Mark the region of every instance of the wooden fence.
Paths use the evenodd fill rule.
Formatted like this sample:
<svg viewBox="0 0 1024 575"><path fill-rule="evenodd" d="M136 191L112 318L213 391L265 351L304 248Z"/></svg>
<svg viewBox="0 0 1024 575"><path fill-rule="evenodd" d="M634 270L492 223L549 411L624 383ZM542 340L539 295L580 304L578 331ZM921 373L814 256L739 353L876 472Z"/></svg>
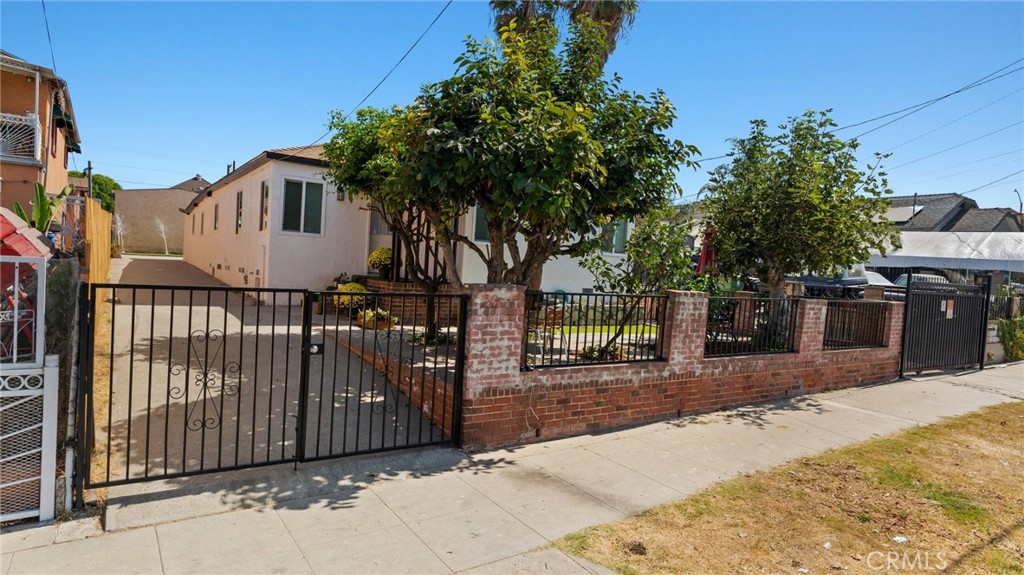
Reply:
<svg viewBox="0 0 1024 575"><path fill-rule="evenodd" d="M110 268L111 246L111 214L103 209L98 201L88 197L86 201L85 244L85 254L83 275L88 283L99 283L107 281Z"/></svg>

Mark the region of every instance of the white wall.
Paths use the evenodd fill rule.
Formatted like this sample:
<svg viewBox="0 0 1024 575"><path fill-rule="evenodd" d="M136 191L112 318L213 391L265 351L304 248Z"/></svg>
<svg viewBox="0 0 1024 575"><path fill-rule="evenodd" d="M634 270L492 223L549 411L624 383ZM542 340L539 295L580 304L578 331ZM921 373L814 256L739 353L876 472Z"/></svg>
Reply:
<svg viewBox="0 0 1024 575"><path fill-rule="evenodd" d="M343 197L339 200L335 188L321 178L322 168L278 161L272 162L271 207L270 221L271 235L268 273L269 287L323 289L340 273L353 274L367 274L366 262L369 243L369 212L365 209L366 203L361 200L350 201ZM286 179L318 182L324 185L323 215L321 233L317 235L282 231L284 184Z"/></svg>
<svg viewBox="0 0 1024 575"><path fill-rule="evenodd" d="M591 273L579 266L578 259L564 256L551 259L545 263L541 286L542 291L554 291L559 290L570 293L577 293L594 287L594 279ZM458 253L460 273L464 283L486 283L487 271L484 263L476 253L461 246ZM475 237L475 216L473 207L463 218L462 227L469 239ZM621 254L604 253L604 257L610 261L622 260L625 256ZM487 253L490 245L485 242L476 242ZM520 249L525 250L526 246L525 241L520 239ZM628 233L632 232L632 224L629 224Z"/></svg>
<svg viewBox="0 0 1024 575"><path fill-rule="evenodd" d="M213 191L212 196L205 197L190 214L183 214L184 248L183 253L184 261L232 286L243 287L266 287L268 275L266 256L269 244L269 232L259 230L260 182L272 178L272 165L266 164ZM239 190L243 192L243 218L240 233L236 234L235 227L236 194ZM214 229L214 211L218 203L220 213L218 229Z"/></svg>

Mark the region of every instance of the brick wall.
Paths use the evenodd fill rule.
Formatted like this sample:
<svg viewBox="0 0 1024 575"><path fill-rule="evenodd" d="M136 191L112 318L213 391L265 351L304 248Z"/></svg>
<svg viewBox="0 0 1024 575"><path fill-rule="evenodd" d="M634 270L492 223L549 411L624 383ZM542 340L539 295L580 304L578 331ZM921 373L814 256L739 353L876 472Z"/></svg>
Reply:
<svg viewBox="0 0 1024 575"><path fill-rule="evenodd" d="M428 307L426 298L404 297L377 297L377 306L400 318L402 324L408 324L425 325ZM438 324L445 327L458 325L459 304L457 300L449 298L435 298L434 316ZM388 293L418 293L422 292L411 282L397 282L376 278L367 278L366 283L367 287L371 292ZM441 285L438 294L453 294L456 292L448 285Z"/></svg>
<svg viewBox="0 0 1024 575"><path fill-rule="evenodd" d="M613 365L560 367L520 371L525 290L514 286L472 286L467 327L462 443L470 450L546 440L734 406L889 380L897 377L903 304L893 302L883 348L824 351L822 342L826 308L824 300L801 300L797 324L797 353L704 358L707 295L699 292L670 292L665 329L665 361Z"/></svg>

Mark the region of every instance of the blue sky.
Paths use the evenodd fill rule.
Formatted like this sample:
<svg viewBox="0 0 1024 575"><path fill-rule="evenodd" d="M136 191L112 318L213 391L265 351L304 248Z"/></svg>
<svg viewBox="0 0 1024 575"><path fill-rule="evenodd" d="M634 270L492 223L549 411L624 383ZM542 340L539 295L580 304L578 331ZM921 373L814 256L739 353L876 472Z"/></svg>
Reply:
<svg viewBox="0 0 1024 575"><path fill-rule="evenodd" d="M171 185L197 172L214 181L232 160L241 164L264 149L309 144L323 133L329 110L354 108L401 56L442 8L443 2L336 2L290 3L250 2L95 3L50 1L46 3L57 73L68 81L83 138L83 153L75 158L80 169L91 159L97 171L113 176L129 188ZM633 28L606 67L624 77L626 86L641 92L664 88L680 114L671 135L698 146L706 158L724 154L728 139L747 134L750 118L764 118L774 125L809 108L832 108L840 126L885 114L951 92L1024 57L1024 3L801 3L665 2L644 1ZM892 149L890 184L898 194L964 192L1024 170L1024 72L1018 71L940 102L861 139L861 158ZM366 104L380 106L410 103L421 84L450 76L466 35L490 34L491 21L486 1L455 1L425 38ZM40 1L0 3L0 47L34 63L52 66ZM969 194L984 207L1018 206L1014 187L1024 195L1024 173ZM707 180L704 172L683 171L679 177L688 197ZM841 131L850 137L878 124Z"/></svg>

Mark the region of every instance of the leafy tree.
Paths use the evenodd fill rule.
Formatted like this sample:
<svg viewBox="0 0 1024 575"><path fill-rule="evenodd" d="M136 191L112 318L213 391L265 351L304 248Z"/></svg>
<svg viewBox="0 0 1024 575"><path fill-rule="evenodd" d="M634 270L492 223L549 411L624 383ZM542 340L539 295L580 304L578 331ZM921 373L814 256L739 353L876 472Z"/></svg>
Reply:
<svg viewBox="0 0 1024 575"><path fill-rule="evenodd" d="M626 242L624 258L610 261L598 253L589 254L580 264L594 275L596 290L610 293L655 294L667 289L679 289L688 287L693 278L692 249L686 244L690 220L682 210L672 205L652 211L639 220ZM618 326L610 338L603 343L599 351L606 355L616 349L618 339L623 335L626 326L634 323L633 319L643 302L640 298L632 298L626 301Z"/></svg>
<svg viewBox="0 0 1024 575"><path fill-rule="evenodd" d="M606 30L604 51L600 56L602 66L606 63L608 56L615 50L618 38L626 34L631 27L639 7L639 0L490 0L490 6L494 14L495 30L499 34L513 20L527 24L539 19L549 23L555 21L559 15L566 15L572 21L587 19L603 24Z"/></svg>
<svg viewBox="0 0 1024 575"><path fill-rule="evenodd" d="M667 206L652 211L637 222L625 245L625 257L611 261L598 253L590 254L582 260L581 265L594 275L596 290L612 293L652 294L668 289L680 289L688 287L693 276L692 251L688 244L689 217L676 206Z"/></svg>
<svg viewBox="0 0 1024 575"><path fill-rule="evenodd" d="M122 189L122 186L112 178L103 174L93 173L92 180L92 194L94 198L101 202L102 208L106 211L113 213L115 204L114 197L114 191ZM69 176L74 177L87 177L86 172L69 170Z"/></svg>
<svg viewBox="0 0 1024 575"><path fill-rule="evenodd" d="M884 196L891 193L885 174L878 169L883 156L876 154L876 162L865 171L858 168L855 153L858 147L856 140L845 141L830 132L836 125L828 112L808 111L801 116L790 118L777 135L769 135L765 120L753 120L749 137L733 140L732 161L713 170L703 191L707 196L704 206L707 211L706 223L712 231L719 265L723 272L740 274L752 269L769 285L773 299L784 297L785 277L805 270L817 274L825 274L867 260L873 248L884 254L889 246L899 247L899 232L884 216L890 203Z"/></svg>
<svg viewBox="0 0 1024 575"><path fill-rule="evenodd" d="M441 247L425 224L442 219L441 198L415 182L410 185L398 185L395 175L403 145L386 142L385 137L401 127L404 111L399 109L388 111L372 108L365 108L358 111L354 120L347 120L341 111L333 111L330 127L338 133L324 145L323 157L330 164L325 177L350 199L359 198L367 201L369 210L375 212L398 238L407 277L424 293L437 293L445 278L435 275L432 263L442 259ZM432 340L438 333L433 298L426 298L426 340ZM462 284L457 278L452 283L458 290ZM449 209L445 213L452 214L454 210Z"/></svg>
<svg viewBox="0 0 1024 575"><path fill-rule="evenodd" d="M600 57L607 48L605 27L585 17L570 23L570 36L560 48L555 24L541 19L533 21L529 34L520 32L514 20L502 30L501 42L468 40L454 77L424 88L416 103L382 125L382 133L397 161L388 186L406 197L428 217L446 261L452 283L458 283L452 242L460 243L486 263L489 283L529 284L546 260L560 255L583 256L600 246L603 225L645 214L679 192L674 173L697 149L663 135L675 119L675 109L660 90L646 97L621 88L621 78L604 79ZM490 235L489 246L479 247L452 224L474 204L483 211Z"/></svg>

